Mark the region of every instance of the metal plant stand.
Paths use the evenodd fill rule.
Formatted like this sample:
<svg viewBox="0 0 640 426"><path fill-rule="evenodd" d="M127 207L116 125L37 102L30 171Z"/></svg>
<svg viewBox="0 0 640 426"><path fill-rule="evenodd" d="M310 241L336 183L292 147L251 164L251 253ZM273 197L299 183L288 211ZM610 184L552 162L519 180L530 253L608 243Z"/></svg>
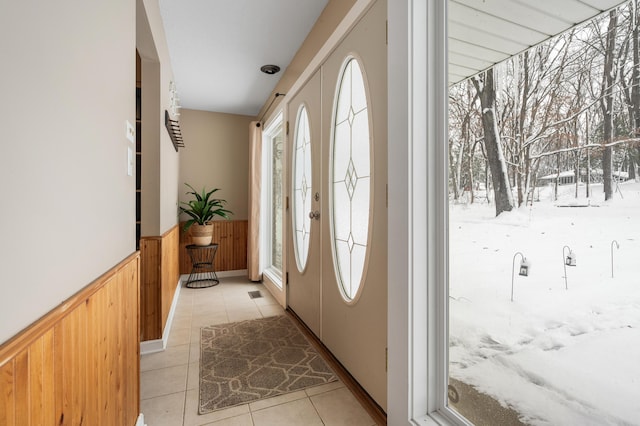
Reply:
<svg viewBox="0 0 640 426"><path fill-rule="evenodd" d="M191 244L186 246L187 251L191 260L192 266L191 272L185 285L189 288L205 288L214 286L220 283L215 271L214 264L215 255L218 248L218 244L210 244L207 246L200 246Z"/></svg>

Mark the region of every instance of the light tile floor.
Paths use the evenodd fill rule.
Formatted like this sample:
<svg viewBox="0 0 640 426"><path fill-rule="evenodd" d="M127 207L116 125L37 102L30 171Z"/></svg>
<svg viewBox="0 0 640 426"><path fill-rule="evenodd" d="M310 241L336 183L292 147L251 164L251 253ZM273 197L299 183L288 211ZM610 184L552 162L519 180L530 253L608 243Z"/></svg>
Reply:
<svg viewBox="0 0 640 426"><path fill-rule="evenodd" d="M141 410L148 426L177 426L222 425L234 426L299 425L356 425L371 426L375 423L348 389L339 381L202 415L198 414L199 349L200 328L204 326L284 314L283 310L262 284L250 283L244 277L221 278L219 286L203 289L181 289L166 351L141 356ZM248 291L260 290L264 297L255 299L249 298Z"/></svg>

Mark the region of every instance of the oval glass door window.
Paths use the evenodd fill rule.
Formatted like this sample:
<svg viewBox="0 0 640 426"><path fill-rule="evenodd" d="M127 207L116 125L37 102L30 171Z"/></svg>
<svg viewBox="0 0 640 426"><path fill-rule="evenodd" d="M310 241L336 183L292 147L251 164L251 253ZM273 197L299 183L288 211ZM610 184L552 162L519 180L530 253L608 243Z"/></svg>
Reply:
<svg viewBox="0 0 640 426"><path fill-rule="evenodd" d="M348 301L352 301L356 296L361 286L366 260L369 234L370 196L371 184L369 122L366 93L363 74L356 58L351 58L346 63L339 82L333 125L331 186L332 192L331 229L333 242L332 246L337 279L343 296Z"/></svg>
<svg viewBox="0 0 640 426"><path fill-rule="evenodd" d="M298 112L296 123L295 136L295 152L293 156L293 215L294 247L296 255L296 261L298 269L301 273L305 269L308 256L311 221L309 214L311 210L312 175L311 164L311 145L309 123L306 107L303 105Z"/></svg>

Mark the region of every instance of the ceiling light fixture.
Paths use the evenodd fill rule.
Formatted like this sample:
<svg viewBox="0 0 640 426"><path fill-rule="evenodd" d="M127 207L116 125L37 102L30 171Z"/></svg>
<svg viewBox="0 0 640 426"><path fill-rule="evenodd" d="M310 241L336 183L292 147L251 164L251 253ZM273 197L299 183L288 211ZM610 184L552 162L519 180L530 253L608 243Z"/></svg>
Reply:
<svg viewBox="0 0 640 426"><path fill-rule="evenodd" d="M265 65L261 67L260 70L264 73L271 75L278 73L280 71L280 67L276 65Z"/></svg>

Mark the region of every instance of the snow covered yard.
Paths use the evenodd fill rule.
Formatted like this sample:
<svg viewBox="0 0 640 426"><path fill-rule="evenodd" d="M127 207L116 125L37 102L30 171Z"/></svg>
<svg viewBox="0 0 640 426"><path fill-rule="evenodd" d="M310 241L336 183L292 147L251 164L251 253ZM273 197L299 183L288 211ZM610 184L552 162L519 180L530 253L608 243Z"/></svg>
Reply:
<svg viewBox="0 0 640 426"><path fill-rule="evenodd" d="M557 207L577 201L573 198L573 186L561 187L565 192L556 203L549 194L541 193L541 202L495 217L494 205L450 205L450 354L450 375L507 404L520 413L524 422L536 425L640 425L640 183L631 182L620 185L624 200L618 194L609 202L603 202L602 186L592 185L591 207ZM514 299L511 303L512 260L519 250L531 264L528 277L518 276L520 257L516 259ZM566 266L568 291L565 289L563 248L566 244L576 253L577 266ZM614 278L611 277L611 249L613 239L619 243L619 249L613 246ZM583 198L578 204L588 204Z"/></svg>

